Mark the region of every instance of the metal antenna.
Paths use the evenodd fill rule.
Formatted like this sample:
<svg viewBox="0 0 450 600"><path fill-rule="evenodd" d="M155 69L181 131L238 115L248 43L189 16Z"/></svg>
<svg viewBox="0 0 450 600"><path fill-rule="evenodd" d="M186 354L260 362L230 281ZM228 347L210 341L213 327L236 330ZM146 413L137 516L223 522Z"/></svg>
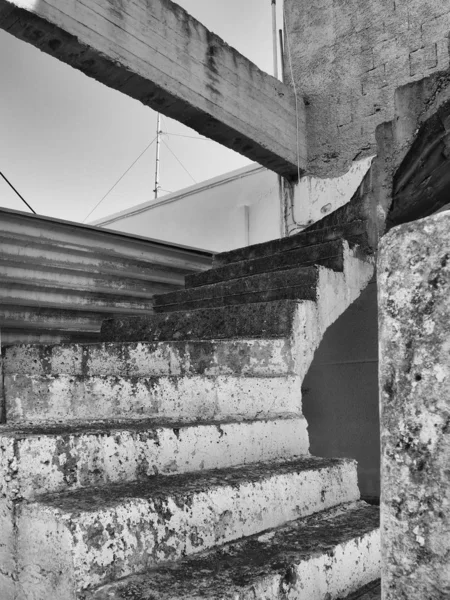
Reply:
<svg viewBox="0 0 450 600"><path fill-rule="evenodd" d="M161 133L162 135L161 126L161 115L159 112L157 115L157 125L156 148L156 156L155 175L155 179L154 198L157 199L158 197L158 192L160 188L159 182L160 174L160 155Z"/></svg>
<svg viewBox="0 0 450 600"><path fill-rule="evenodd" d="M278 79L278 50L277 52L278 44L277 19L276 12L276 0L271 0L272 4L272 17L273 39L273 51L274 73L274 77Z"/></svg>

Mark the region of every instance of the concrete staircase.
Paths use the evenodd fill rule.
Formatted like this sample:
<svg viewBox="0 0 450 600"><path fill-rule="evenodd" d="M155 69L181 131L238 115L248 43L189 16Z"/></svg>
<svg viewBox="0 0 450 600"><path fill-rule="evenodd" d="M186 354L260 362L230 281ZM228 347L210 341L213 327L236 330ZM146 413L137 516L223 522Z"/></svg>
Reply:
<svg viewBox="0 0 450 600"><path fill-rule="evenodd" d="M307 425L301 411L301 384L326 328L356 299L373 274L374 261L367 243L363 220L350 225L312 230L289 238L216 256L214 269L186 278L186 289L155 298L156 315L105 322L102 332L104 344L9 347L3 357L3 424L0 429L0 587L2 600L83 600L274 599L325 600L360 597L358 590L380 578L378 510L360 501L355 462L349 459L327 459L309 456Z"/></svg>

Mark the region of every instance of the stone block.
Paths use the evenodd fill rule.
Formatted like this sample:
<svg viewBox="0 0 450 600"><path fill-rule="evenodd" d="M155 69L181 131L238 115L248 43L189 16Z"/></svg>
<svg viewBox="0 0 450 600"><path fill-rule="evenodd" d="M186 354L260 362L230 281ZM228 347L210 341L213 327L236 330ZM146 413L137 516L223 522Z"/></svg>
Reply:
<svg viewBox="0 0 450 600"><path fill-rule="evenodd" d="M380 386L382 460L381 474L382 486L383 600L439 598L448 598L450 593L450 472L448 467L450 458L450 357L449 350L450 326L450 212L442 213L395 228L382 239L378 269L379 304Z"/></svg>
<svg viewBox="0 0 450 600"><path fill-rule="evenodd" d="M412 78L419 75L425 75L427 71L434 69L438 65L437 48L437 44L434 43L410 52L409 58L410 62L410 74Z"/></svg>

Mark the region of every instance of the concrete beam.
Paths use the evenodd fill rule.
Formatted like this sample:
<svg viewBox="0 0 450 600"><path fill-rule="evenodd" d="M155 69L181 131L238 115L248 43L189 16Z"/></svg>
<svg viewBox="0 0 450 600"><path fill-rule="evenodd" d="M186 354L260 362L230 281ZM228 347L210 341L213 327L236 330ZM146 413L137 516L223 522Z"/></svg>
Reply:
<svg viewBox="0 0 450 600"><path fill-rule="evenodd" d="M128 95L284 176L293 177L306 167L306 145L304 103L299 99L297 118L295 98L292 89L265 73L207 29L180 7L169 0L123 2L118 0L87 0L80 2L64 0L0 0L0 28L23 40L105 84Z"/></svg>

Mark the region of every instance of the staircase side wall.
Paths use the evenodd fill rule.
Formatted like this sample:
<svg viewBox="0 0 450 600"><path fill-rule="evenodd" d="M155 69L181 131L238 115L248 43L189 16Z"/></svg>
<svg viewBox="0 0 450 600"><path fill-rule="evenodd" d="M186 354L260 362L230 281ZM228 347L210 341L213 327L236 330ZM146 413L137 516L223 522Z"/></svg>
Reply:
<svg viewBox="0 0 450 600"><path fill-rule="evenodd" d="M380 451L378 397L378 337L376 281L372 280L362 294L325 333L302 386L303 412L308 423L311 455L319 456L355 458L358 462L358 484L363 498L377 500L380 494L379 455Z"/></svg>

